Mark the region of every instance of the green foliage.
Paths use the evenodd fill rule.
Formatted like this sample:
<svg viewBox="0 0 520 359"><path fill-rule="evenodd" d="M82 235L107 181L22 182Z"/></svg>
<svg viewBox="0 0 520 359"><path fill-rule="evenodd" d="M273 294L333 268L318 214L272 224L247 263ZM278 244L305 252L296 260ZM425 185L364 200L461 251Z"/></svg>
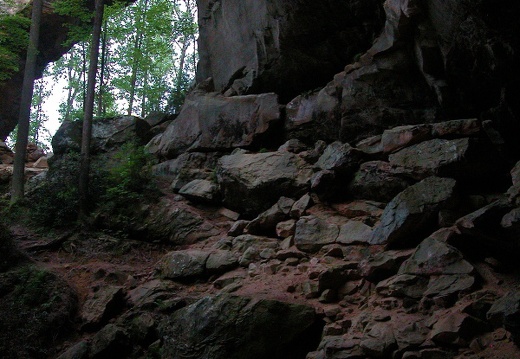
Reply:
<svg viewBox="0 0 520 359"><path fill-rule="evenodd" d="M73 312L76 307L76 299L70 289L52 273L35 265L27 264L12 268L8 271L0 274L0 287L2 298L0 302L0 313L2 328L0 332L0 353L6 358L42 358L51 357L52 348L56 346L56 341L63 334L69 331Z"/></svg>
<svg viewBox="0 0 520 359"><path fill-rule="evenodd" d="M48 304L49 298L46 290L46 286L51 278L52 276L48 271L34 267L29 265L22 268L19 272L19 278L20 282L16 287L14 293L17 298L25 305L36 305L43 304L46 306L50 305Z"/></svg>
<svg viewBox="0 0 520 359"><path fill-rule="evenodd" d="M193 79L197 60L196 47L197 24L196 19L196 8L194 0L138 0L133 4L126 6L120 1L106 8L102 50L105 55L100 63L103 67L103 71L98 71L97 100L97 113L105 117L111 114L126 112L133 96L132 114L144 115L154 111L178 111ZM51 66L50 71L56 79L61 78L67 80L69 89L66 100L60 105L60 117L65 120L71 120L71 112L83 108L85 73L88 68L88 37L76 36L72 33L69 37L79 41L70 52ZM71 14L84 11L78 4L82 0L59 0L56 6L62 14ZM87 19L91 14L84 13L83 18ZM131 80L135 68L135 82Z"/></svg>
<svg viewBox="0 0 520 359"><path fill-rule="evenodd" d="M23 54L26 51L29 37L29 30L31 19L20 14L10 15L4 14L0 16L0 82L7 80L18 70L19 63Z"/></svg>
<svg viewBox="0 0 520 359"><path fill-rule="evenodd" d="M76 42L86 40L90 36L91 28L91 21L93 14L93 12L87 8L87 2L82 0L57 0L52 3L54 12L60 15L72 17L76 20L74 23L65 23L64 25L68 33L66 43L63 45L68 46Z"/></svg>
<svg viewBox="0 0 520 359"><path fill-rule="evenodd" d="M155 191L152 185L151 168L152 158L144 149L144 147L134 143L126 143L121 148L108 162L105 158L98 160L94 160L91 164L89 183L89 207L93 211L102 207L102 211L116 211L123 214L130 204L142 200ZM78 215L79 200L78 193L80 154L73 152L69 152L51 164L46 180L34 192L29 199L31 204L31 216L36 224L54 227L66 226L75 222Z"/></svg>
<svg viewBox="0 0 520 359"><path fill-rule="evenodd" d="M150 188L151 178L151 170L152 156L145 151L144 147L132 142L124 144L114 157L116 164L111 167L108 172L107 185L106 191L104 197L106 200L124 204L126 202L138 199Z"/></svg>
<svg viewBox="0 0 520 359"><path fill-rule="evenodd" d="M79 170L79 154L71 152L66 154L58 162L54 162L47 175L47 179L39 189L31 196L30 200L33 204L33 210L31 215L37 224L52 226L66 225L73 222L77 219L78 212L78 192Z"/></svg>

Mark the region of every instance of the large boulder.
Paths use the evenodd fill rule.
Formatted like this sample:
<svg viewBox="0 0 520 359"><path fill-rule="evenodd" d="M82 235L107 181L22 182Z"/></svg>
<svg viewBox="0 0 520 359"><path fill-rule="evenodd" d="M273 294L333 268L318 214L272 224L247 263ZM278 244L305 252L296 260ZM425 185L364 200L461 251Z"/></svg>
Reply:
<svg viewBox="0 0 520 359"><path fill-rule="evenodd" d="M375 229L370 240L371 244L385 244L391 247L400 247L409 246L417 243L424 234L435 227L439 210L449 205L454 200L456 180L448 178L430 177L408 188L396 196L386 207L381 218L380 222Z"/></svg>
<svg viewBox="0 0 520 359"><path fill-rule="evenodd" d="M195 92L187 97L179 115L167 128L164 133L157 135L149 145L150 150L159 157L169 159L174 158L186 151L197 151L202 152L224 150L229 150L234 148L251 146L257 137L267 132L275 121L279 120L280 114L277 95L272 93L245 96L225 97L215 93L205 94Z"/></svg>
<svg viewBox="0 0 520 359"><path fill-rule="evenodd" d="M413 183L412 179L408 178L405 171L401 168L396 168L389 163L384 161L370 161L362 164L359 169L354 175L348 186L348 193L355 198L359 198L387 202L403 191Z"/></svg>
<svg viewBox="0 0 520 359"><path fill-rule="evenodd" d="M224 0L220 1L198 0L200 33L199 38L199 47L200 59L197 75L198 82L212 76L217 91L225 91L230 94L258 93L273 91L279 94L283 102L302 92L321 86L335 73L339 71L357 54L367 49L384 22L379 0L355 1L326 0L319 3L311 0L298 1L290 0Z"/></svg>
<svg viewBox="0 0 520 359"><path fill-rule="evenodd" d="M244 213L258 213L269 208L282 196L293 197L300 197L308 191L312 170L308 164L295 154L288 152L274 152L250 154L243 151L238 151L233 154L222 157L219 161L217 169L217 177L222 191L224 204L230 208Z"/></svg>
<svg viewBox="0 0 520 359"><path fill-rule="evenodd" d="M42 267L28 262L15 248L6 248L10 242L4 237L5 229L0 227L0 237L2 253L2 258L0 262L0 285L2 296L0 300L0 352L3 358L30 358L56 356L56 343L73 331L71 318L75 316L78 304L77 294L62 278Z"/></svg>
<svg viewBox="0 0 520 359"><path fill-rule="evenodd" d="M7 146L5 142L1 141L0 142L0 164L12 164L14 161L14 154L11 149Z"/></svg>
<svg viewBox="0 0 520 359"><path fill-rule="evenodd" d="M332 223L328 223L323 219L313 216L304 216L299 219L296 224L294 239L296 247L302 251L307 252L316 252L325 245L335 243L340 231L339 226Z"/></svg>
<svg viewBox="0 0 520 359"><path fill-rule="evenodd" d="M218 154L212 153L206 153L194 152L192 153L184 153L174 159L162 162L152 167L152 173L153 175L171 182L171 188L174 192L178 192L182 187L194 180L209 180L213 177L218 158Z"/></svg>
<svg viewBox="0 0 520 359"><path fill-rule="evenodd" d="M487 313L487 317L494 326L499 327L503 326L506 330L510 331L517 346L520 346L520 293L517 289L507 293L495 302Z"/></svg>
<svg viewBox="0 0 520 359"><path fill-rule="evenodd" d="M321 328L317 323L317 319L313 309L304 305L289 304L271 300L259 300L237 296L221 295L214 297L206 297L166 318L159 327L159 332L163 342L162 357L194 359L202 358L213 359L240 359L244 358L257 359L269 358L278 359L291 359L302 358L319 344Z"/></svg>
<svg viewBox="0 0 520 359"><path fill-rule="evenodd" d="M481 183L488 184L491 182L500 182L501 175L500 168L500 160L496 153L490 148L477 140L465 137L457 139L434 139L422 142L405 148L389 156L389 163L393 166L407 169L412 172L419 178L434 175L446 177L451 177L471 185L475 186Z"/></svg>
<svg viewBox="0 0 520 359"><path fill-rule="evenodd" d="M423 241L416 249L412 256L403 263L398 272L400 274L428 275L463 274L470 274L474 269L472 265L463 259L462 253L455 248L441 241L429 237Z"/></svg>
<svg viewBox="0 0 520 359"><path fill-rule="evenodd" d="M137 143L144 144L149 140L148 133L150 126L147 122L138 117L132 116L121 116L117 117L98 119L93 122L91 149L93 153L106 153L119 149L121 145L127 142L136 141ZM52 140L53 153L58 156L70 151L79 152L81 144L82 129L83 121L67 121L62 123Z"/></svg>

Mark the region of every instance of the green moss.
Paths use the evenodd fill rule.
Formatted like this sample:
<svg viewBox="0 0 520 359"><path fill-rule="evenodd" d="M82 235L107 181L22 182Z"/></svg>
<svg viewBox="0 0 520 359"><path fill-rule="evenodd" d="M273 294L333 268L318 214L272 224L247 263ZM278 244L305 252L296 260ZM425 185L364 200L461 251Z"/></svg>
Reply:
<svg viewBox="0 0 520 359"><path fill-rule="evenodd" d="M25 53L28 43L29 35L30 19L22 14L10 15L3 14L5 15L0 15L0 83L10 78L13 74L19 70L19 65Z"/></svg>

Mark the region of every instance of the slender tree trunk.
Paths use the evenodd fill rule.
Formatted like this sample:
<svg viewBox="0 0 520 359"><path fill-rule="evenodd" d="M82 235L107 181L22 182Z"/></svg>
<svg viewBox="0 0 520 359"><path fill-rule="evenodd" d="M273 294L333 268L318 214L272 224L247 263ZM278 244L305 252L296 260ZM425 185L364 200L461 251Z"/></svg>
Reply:
<svg viewBox="0 0 520 359"><path fill-rule="evenodd" d="M15 158L13 170L11 201L13 203L24 198L25 167L26 147L27 149L30 121L30 114L36 65L39 38L40 22L43 3L43 0L34 0L33 4L29 43L28 47L24 73L24 77L19 116Z"/></svg>
<svg viewBox="0 0 520 359"><path fill-rule="evenodd" d="M83 108L85 108L86 101L87 85L87 78L86 80L87 72L87 57L86 53L85 42L82 42L82 73L83 85L82 83L83 91L83 95L82 93L83 101Z"/></svg>
<svg viewBox="0 0 520 359"><path fill-rule="evenodd" d="M39 133L44 121L43 116L43 97L44 87L43 83L41 83L35 86L37 102L34 104L36 108L36 113L34 117L34 122L35 126L33 128L33 133L32 142L38 145L39 139Z"/></svg>
<svg viewBox="0 0 520 359"><path fill-rule="evenodd" d="M101 41L101 60L100 69L99 86L98 97L97 112L97 116L101 117L103 114L103 101L105 77L106 58L107 46L107 22L105 19L104 23Z"/></svg>
<svg viewBox="0 0 520 359"><path fill-rule="evenodd" d="M95 87L97 67L99 52L99 46L104 8L104 0L96 0L95 5L94 23L93 28L92 42L90 50L90 61L88 75L86 103L85 101L84 118L82 132L81 159L79 185L79 198L80 202L79 215L80 220L85 222L89 212L88 199L88 188L90 165L90 147L92 131L92 125L95 94Z"/></svg>
<svg viewBox="0 0 520 359"><path fill-rule="evenodd" d="M143 87L141 105L141 117L144 118L146 113L146 101L147 97L148 81L148 68L146 68L144 72L143 79Z"/></svg>
<svg viewBox="0 0 520 359"><path fill-rule="evenodd" d="M135 90L137 79L137 74L139 63L139 59L140 55L139 54L141 46L142 40L142 33L139 27L137 30L134 46L134 52L131 77L130 82L129 107L128 105L127 115L128 113L129 117L132 113L135 94Z"/></svg>
<svg viewBox="0 0 520 359"><path fill-rule="evenodd" d="M132 71L130 82L129 107L128 105L127 115L131 115L132 113L135 94L135 90L137 81L137 73L139 68L141 55L140 52L142 46L143 36L143 32L141 28L145 20L148 9L148 0L145 0L142 11L141 18L135 22L136 30L136 35L134 45Z"/></svg>
<svg viewBox="0 0 520 359"><path fill-rule="evenodd" d="M67 71L68 81L69 85L68 88L66 104L65 121L71 120L71 114L73 102L74 96L73 98L72 79L72 72L73 72L71 60L69 60Z"/></svg>
<svg viewBox="0 0 520 359"><path fill-rule="evenodd" d="M184 72L184 68L186 59L187 52L189 45L189 38L188 36L184 36L183 42L181 50L180 60L176 81L176 91L179 96L181 94L182 88Z"/></svg>

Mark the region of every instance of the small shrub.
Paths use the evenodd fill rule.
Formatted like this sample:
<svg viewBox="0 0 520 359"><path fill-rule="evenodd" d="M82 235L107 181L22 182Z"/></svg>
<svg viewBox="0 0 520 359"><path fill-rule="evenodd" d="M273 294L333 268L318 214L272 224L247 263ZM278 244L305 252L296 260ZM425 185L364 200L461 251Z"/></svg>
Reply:
<svg viewBox="0 0 520 359"><path fill-rule="evenodd" d="M108 201L113 201L118 203L132 201L141 198L151 187L151 166L152 156L145 151L144 147L132 142L124 144L114 157L115 164L108 169L106 183L107 187L103 198Z"/></svg>

